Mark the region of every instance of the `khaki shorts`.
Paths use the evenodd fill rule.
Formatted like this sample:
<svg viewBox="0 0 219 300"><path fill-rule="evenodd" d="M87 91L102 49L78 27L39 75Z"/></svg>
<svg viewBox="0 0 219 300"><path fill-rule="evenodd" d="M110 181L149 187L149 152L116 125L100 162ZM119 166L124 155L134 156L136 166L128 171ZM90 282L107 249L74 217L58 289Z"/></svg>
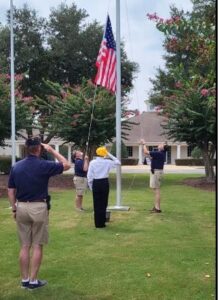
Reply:
<svg viewBox="0 0 219 300"><path fill-rule="evenodd" d="M26 202L28 203L22 202L17 202L17 208L16 219L18 234L21 245L33 245L33 244L37 245L48 244L48 212L46 203L40 202L32 202L34 203Z"/></svg>
<svg viewBox="0 0 219 300"><path fill-rule="evenodd" d="M161 180L161 179L163 175L163 170L156 170L155 168L154 173L153 175L150 171L150 188L157 189L155 188L160 188Z"/></svg>
<svg viewBox="0 0 219 300"><path fill-rule="evenodd" d="M83 196L85 191L86 191L88 185L87 180L87 178L85 177L74 176L73 180L76 190L76 194L79 196Z"/></svg>

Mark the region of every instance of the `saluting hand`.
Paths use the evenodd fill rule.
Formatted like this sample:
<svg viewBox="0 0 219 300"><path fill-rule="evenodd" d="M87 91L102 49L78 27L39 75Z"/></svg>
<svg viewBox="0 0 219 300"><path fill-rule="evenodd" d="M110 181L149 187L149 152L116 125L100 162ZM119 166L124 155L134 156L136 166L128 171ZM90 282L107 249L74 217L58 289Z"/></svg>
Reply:
<svg viewBox="0 0 219 300"><path fill-rule="evenodd" d="M48 144L41 143L41 144L46 151L50 152L50 153L54 151L54 149Z"/></svg>

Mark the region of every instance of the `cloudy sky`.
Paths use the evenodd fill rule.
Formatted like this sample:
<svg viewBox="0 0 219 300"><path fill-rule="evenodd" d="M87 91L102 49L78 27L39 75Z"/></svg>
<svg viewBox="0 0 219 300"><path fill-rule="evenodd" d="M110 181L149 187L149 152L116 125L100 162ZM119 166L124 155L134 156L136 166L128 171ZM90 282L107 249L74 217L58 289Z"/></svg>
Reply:
<svg viewBox="0 0 219 300"><path fill-rule="evenodd" d="M153 78L158 67L162 67L164 64L162 57L164 53L162 47L163 39L163 35L156 29L155 24L147 19L146 14L156 12L160 17L167 18L169 17L170 5L174 5L178 8L187 11L192 9L192 4L190 0L120 0L121 39L125 42L125 48L129 59L138 63L140 70L135 81L133 91L130 96L131 100L129 107L131 109L138 109L141 111L146 111L146 106L144 102L147 98L149 92L151 88L149 78ZM116 32L116 0L73 0L75 1L69 0L64 1L58 0L13 0L13 4L18 8L22 7L24 3L28 3L29 7L37 10L39 16L48 17L51 7L55 8L62 2L63 2L69 5L73 2L78 6L76 7L85 9L89 16L87 19L88 22L96 19L101 25L105 23L107 12L109 13L111 20L114 33ZM0 22L5 23L6 19L6 12L10 7L10 0L0 0Z"/></svg>

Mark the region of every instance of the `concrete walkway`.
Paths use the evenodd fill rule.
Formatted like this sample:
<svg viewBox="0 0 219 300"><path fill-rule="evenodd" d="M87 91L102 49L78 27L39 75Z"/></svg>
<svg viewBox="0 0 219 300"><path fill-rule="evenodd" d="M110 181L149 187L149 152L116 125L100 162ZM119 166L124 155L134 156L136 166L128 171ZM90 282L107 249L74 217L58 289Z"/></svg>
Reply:
<svg viewBox="0 0 219 300"><path fill-rule="evenodd" d="M169 165L165 165L164 168L164 173L168 173L195 174L200 174L204 175L205 174L205 170L203 166L183 166ZM122 166L122 173L149 173L150 171L150 166L148 165L138 165L136 166ZM65 172L65 174L73 174L73 166L70 170ZM116 171L114 168L111 172L111 173L115 173Z"/></svg>

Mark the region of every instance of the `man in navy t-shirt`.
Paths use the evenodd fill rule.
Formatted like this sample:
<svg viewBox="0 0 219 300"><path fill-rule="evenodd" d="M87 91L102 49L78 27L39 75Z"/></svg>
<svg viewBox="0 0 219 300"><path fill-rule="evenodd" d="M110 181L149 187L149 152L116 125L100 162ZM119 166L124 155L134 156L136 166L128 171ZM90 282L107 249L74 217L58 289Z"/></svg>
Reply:
<svg viewBox="0 0 219 300"><path fill-rule="evenodd" d="M50 177L61 173L70 168L70 163L60 154L47 144L42 144L39 138L28 138L25 145L26 145L28 156L24 159L14 164L9 175L8 188L8 195L14 217L16 221L18 234L21 246L19 258L20 264L20 269L22 278L21 285L22 288L35 289L43 286L48 282L37 279L38 272L41 264L43 253L43 245L48 243L48 212L46 199L48 199L48 183ZM58 160L58 162L44 160L40 158L41 150L41 146ZM32 258L30 258L30 251L32 247Z"/></svg>
<svg viewBox="0 0 219 300"><path fill-rule="evenodd" d="M160 208L160 186L161 180L163 173L164 164L165 160L167 147L166 145L162 143L158 145L158 150L156 151L149 151L146 146L144 141L142 138L141 142L143 145L144 154L149 155L151 159L151 163L150 182L150 188L154 189L155 197L154 206L151 211L151 212L156 213L160 213L162 212Z"/></svg>

